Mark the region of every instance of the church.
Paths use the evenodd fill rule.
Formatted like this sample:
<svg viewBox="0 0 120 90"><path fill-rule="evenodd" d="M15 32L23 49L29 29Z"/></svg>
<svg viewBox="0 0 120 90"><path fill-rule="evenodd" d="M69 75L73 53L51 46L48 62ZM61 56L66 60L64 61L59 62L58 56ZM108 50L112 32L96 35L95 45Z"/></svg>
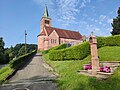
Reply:
<svg viewBox="0 0 120 90"><path fill-rule="evenodd" d="M46 5L43 16L40 22L40 34L38 36L38 50L47 50L55 46L59 46L58 45L66 43L67 44L71 45L71 46L79 44L83 42L86 38L86 37L81 35L79 32L68 30L58 28L52 27L51 22L52 20L49 16L48 10Z"/></svg>

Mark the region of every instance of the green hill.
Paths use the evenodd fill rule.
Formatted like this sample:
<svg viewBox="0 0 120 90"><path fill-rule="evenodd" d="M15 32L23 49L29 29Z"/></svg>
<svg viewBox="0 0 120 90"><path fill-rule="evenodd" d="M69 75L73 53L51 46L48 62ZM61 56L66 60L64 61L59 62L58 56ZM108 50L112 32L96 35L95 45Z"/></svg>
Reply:
<svg viewBox="0 0 120 90"><path fill-rule="evenodd" d="M111 76L110 77L108 80L103 80L105 81L98 80L95 78L90 77L82 75L77 73L78 70L82 70L83 68L83 64L87 64L90 60L90 55L88 56L82 60L77 60L61 61L52 61L48 60L48 63L50 63L56 72L60 74L60 76L57 80L58 84L60 90L119 90L120 88L120 67L117 69L116 69L115 73ZM120 61L120 47L118 46L105 46L107 47L103 47L98 50L99 56L100 61ZM44 56L49 56L47 55L46 55Z"/></svg>

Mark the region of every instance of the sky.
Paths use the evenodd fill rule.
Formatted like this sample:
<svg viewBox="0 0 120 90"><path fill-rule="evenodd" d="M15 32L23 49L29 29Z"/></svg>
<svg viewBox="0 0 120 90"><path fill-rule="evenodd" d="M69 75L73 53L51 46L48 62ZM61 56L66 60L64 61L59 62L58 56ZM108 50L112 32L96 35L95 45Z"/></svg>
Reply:
<svg viewBox="0 0 120 90"><path fill-rule="evenodd" d="M111 23L112 23L113 18L116 18L117 16L117 11L119 6L120 8L120 0L0 0L0 37L3 37L3 39L5 43L5 47L9 47L12 45L14 46L19 43L24 43L24 32L26 29L27 35L27 43L32 44L37 44L37 40L38 40L37 36L40 32L40 21L44 11L45 5L46 4L48 8L49 15L52 20L52 27L62 28L65 29L69 30L78 31L83 35L87 36L88 37L92 31L96 36L108 36L112 35L110 33L112 29Z"/></svg>

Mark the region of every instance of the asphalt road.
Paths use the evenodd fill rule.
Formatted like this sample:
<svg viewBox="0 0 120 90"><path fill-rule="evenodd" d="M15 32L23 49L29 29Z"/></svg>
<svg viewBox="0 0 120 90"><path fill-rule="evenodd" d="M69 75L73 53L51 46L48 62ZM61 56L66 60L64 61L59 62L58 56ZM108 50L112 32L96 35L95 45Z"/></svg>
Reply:
<svg viewBox="0 0 120 90"><path fill-rule="evenodd" d="M30 63L25 67L22 69L17 71L17 73L9 80L9 84L2 84L4 85L0 86L0 90L57 90L57 84L53 81L56 79L56 75L47 68L52 68L48 66L50 65L47 65L43 59L43 58L40 53L37 53L32 59Z"/></svg>

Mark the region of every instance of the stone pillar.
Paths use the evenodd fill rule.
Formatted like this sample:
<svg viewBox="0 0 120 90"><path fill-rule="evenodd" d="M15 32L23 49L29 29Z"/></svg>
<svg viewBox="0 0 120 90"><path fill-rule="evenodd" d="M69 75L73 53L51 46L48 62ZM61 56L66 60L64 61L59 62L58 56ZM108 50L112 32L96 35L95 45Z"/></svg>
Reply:
<svg viewBox="0 0 120 90"><path fill-rule="evenodd" d="M99 61L98 57L97 44L96 35L95 37L92 33L89 38L89 42L91 50L91 58L92 70L92 74L97 74L97 71L99 71Z"/></svg>

